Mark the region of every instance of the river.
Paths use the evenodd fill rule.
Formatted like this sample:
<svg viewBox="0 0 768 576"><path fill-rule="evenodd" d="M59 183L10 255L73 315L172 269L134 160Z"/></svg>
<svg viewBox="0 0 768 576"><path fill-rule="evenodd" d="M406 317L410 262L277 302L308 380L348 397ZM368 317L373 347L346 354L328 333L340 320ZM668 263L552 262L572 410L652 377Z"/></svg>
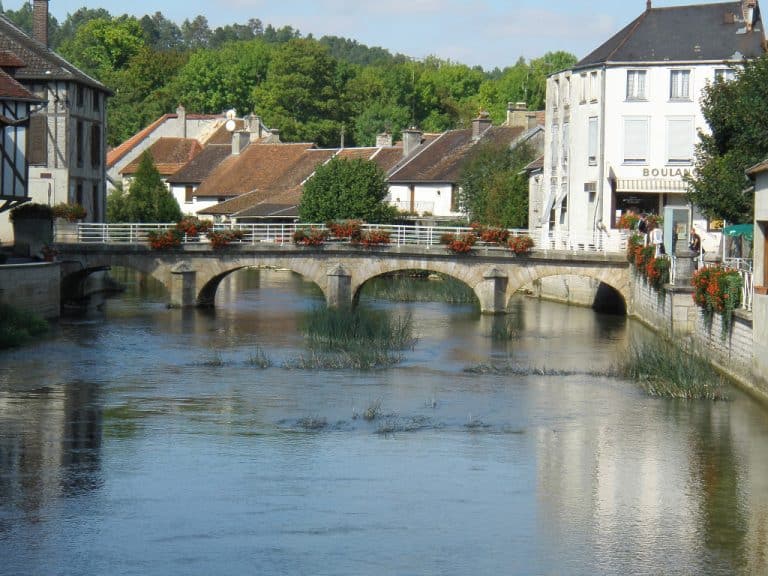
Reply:
<svg viewBox="0 0 768 576"><path fill-rule="evenodd" d="M418 341L397 366L372 372L286 369L283 365L305 350L300 325L303 314L324 302L318 290L290 272L246 271L234 274L220 286L216 310L168 310L159 286L132 283L127 292L81 318L63 320L46 340L25 348L0 353L0 575L165 575L256 574L315 575L488 575L768 574L768 411L734 389L725 403L649 399L634 383L606 375L633 342L654 337L647 329L627 319L520 297L507 320L481 317L472 304L394 303L362 297L360 305L412 315ZM467 372L480 364L516 365L514 374ZM511 326L519 335L509 341L491 338L494 322ZM250 360L267 355L274 365L263 370Z"/></svg>

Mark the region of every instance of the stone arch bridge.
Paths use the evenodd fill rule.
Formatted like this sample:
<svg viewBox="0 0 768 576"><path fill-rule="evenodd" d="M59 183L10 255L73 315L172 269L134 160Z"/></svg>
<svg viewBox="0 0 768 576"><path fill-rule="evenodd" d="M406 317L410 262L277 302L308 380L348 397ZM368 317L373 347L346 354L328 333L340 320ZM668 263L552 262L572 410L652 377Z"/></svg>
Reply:
<svg viewBox="0 0 768 576"><path fill-rule="evenodd" d="M330 244L315 248L260 243L251 245L233 245L221 250L213 250L209 244L187 244L177 250L155 251L144 245L126 244L57 244L62 266L62 301L76 298L84 280L92 272L120 266L133 269L152 276L165 285L170 294L170 305L179 307L212 306L219 283L230 273L248 267L289 269L316 283L324 294L328 305L336 307L355 304L361 288L368 280L384 274L406 270L419 270L439 273L455 278L471 287L477 296L483 313L494 314L505 313L512 294L537 280L551 276L575 275L595 279L611 287L629 304L631 275L625 256L614 253L534 251L529 255L519 257L506 250L478 248L468 255L452 255L442 246L392 246L374 249Z"/></svg>

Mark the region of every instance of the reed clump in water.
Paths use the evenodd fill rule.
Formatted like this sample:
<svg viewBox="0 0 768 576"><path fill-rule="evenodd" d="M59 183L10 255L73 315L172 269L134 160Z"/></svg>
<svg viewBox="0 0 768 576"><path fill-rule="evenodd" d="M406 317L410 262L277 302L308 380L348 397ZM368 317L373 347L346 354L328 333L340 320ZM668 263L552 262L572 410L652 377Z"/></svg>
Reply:
<svg viewBox="0 0 768 576"><path fill-rule="evenodd" d="M363 295L377 299L401 302L441 302L455 304L475 303L477 299L472 289L465 284L450 277L438 274L434 274L427 277L421 274L398 273L398 274L385 277L366 283L363 289Z"/></svg>
<svg viewBox="0 0 768 576"><path fill-rule="evenodd" d="M695 351L686 350L666 340L658 339L641 345L632 346L626 360L619 367L619 372L622 376L637 381L649 395L666 398L681 399L723 400L727 399L725 392L726 379L711 367L705 358Z"/></svg>
<svg viewBox="0 0 768 576"><path fill-rule="evenodd" d="M48 325L46 321L32 312L12 307L4 304L0 304L0 349L20 346L29 342L36 337L46 333L48 329Z"/></svg>

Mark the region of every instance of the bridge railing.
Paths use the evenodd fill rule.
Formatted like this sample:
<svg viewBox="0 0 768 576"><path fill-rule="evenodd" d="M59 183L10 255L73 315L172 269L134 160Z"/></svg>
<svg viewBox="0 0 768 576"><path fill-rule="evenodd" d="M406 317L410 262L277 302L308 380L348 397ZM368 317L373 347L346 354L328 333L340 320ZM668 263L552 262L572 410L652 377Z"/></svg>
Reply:
<svg viewBox="0 0 768 576"><path fill-rule="evenodd" d="M549 251L613 253L626 251L627 235L618 231L577 234L565 232L543 233L520 229L510 229L510 235L528 235L534 239L534 248ZM122 224L79 223L75 237L77 242L91 244L138 244L147 243L149 233L175 228L175 223L145 224L126 223ZM364 224L363 230L381 230L389 232L391 245L400 246L414 245L421 246L439 245L443 236L447 234L461 235L473 232L471 227L403 225L378 225ZM250 244L261 243L290 244L293 240L293 234L299 229L326 229L324 224L267 223L263 224L214 224L214 230L225 230L236 229L243 232L243 238L240 243ZM183 237L182 243L205 243L209 241L204 237ZM501 246L479 243L485 250L507 250ZM331 242L349 242L344 240L331 240Z"/></svg>

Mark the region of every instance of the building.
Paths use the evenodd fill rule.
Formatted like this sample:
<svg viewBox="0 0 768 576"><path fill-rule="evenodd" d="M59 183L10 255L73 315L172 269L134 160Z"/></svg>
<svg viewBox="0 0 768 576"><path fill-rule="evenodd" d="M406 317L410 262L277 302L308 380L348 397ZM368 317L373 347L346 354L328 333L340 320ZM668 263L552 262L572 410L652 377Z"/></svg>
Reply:
<svg viewBox="0 0 768 576"><path fill-rule="evenodd" d="M654 8L649 0L643 13L572 68L549 76L547 83L546 144L542 168L532 192L531 205L538 207L530 226L548 232L558 231L582 234L615 228L621 215L629 211L662 214L676 208L674 225L680 241L684 243L691 223L701 232L706 245L711 224L687 206L685 176L692 172L697 132L709 129L701 111L702 92L708 83L728 80L742 61L762 55L765 38L757 0L660 8Z"/></svg>
<svg viewBox="0 0 768 576"><path fill-rule="evenodd" d="M106 99L112 94L103 84L83 72L48 48L48 0L33 0L33 37L29 36L4 17L0 16L0 53L16 61L11 77L45 104L32 112L27 130L25 146L29 169L28 194L32 201L49 204L78 203L86 207L88 221L103 221L105 212L106 184L105 155L106 127ZM0 215L0 232L8 229L7 215Z"/></svg>

